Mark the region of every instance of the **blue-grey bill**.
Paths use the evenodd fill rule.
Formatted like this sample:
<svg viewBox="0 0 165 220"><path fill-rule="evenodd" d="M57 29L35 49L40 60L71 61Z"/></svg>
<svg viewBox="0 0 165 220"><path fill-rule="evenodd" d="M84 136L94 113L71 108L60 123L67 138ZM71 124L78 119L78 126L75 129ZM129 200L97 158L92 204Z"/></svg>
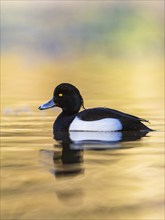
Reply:
<svg viewBox="0 0 165 220"><path fill-rule="evenodd" d="M40 110L43 110L55 107L55 104L52 98L51 100L44 104L39 107Z"/></svg>

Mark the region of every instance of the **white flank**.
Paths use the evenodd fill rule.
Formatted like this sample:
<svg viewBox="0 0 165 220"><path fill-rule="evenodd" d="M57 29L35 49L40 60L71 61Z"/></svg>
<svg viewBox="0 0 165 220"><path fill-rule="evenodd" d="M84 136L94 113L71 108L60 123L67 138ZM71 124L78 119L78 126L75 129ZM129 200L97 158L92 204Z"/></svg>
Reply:
<svg viewBox="0 0 165 220"><path fill-rule="evenodd" d="M77 117L75 117L75 118L72 122L69 128L69 131L118 131L122 130L122 126L121 122L117 119L111 118L107 118L94 121L84 121L80 119Z"/></svg>

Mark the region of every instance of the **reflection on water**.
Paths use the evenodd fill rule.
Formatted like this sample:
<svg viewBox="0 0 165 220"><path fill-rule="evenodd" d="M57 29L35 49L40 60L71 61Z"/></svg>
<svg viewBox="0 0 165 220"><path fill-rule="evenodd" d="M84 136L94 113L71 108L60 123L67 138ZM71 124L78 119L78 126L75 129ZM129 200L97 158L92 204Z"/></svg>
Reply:
<svg viewBox="0 0 165 220"><path fill-rule="evenodd" d="M56 180L61 180L59 183L60 185L62 180L68 181L60 188L56 183L56 195L61 204L72 206L73 204L75 208L80 205L83 205L85 194L84 188L81 184L75 187L66 187L67 184L72 184L77 181L76 177L84 175L83 176L84 179L86 166L85 167L86 159L84 155L86 149L94 153L97 150L101 150L103 153L105 149L109 151L122 148L122 150L135 147L133 146L121 146L120 142L134 141L139 140L147 135L148 132L133 131L123 132L62 132L56 133L53 130L54 138L58 142L54 144L54 150L48 150L44 149L40 150L40 161L43 166L54 176L55 176ZM110 157L109 159L105 156L104 164L106 159L108 159L113 167L113 160L115 160ZM105 172L105 167L100 168L100 172ZM102 158L98 163L103 163ZM88 165L86 169L89 169ZM98 174L96 175L100 176L99 172ZM104 185L101 186L104 187Z"/></svg>
<svg viewBox="0 0 165 220"><path fill-rule="evenodd" d="M48 166L46 165L50 164L50 159L53 163L53 167L48 167L50 172L57 178L60 177L64 177L76 175L82 173L84 169L82 167L83 158L83 154L82 150L75 150L70 148L70 144L68 143L63 143L61 148L59 152L59 145L57 149L55 144L55 150L53 151L44 150L44 149L40 151L40 155L42 164Z"/></svg>
<svg viewBox="0 0 165 220"><path fill-rule="evenodd" d="M118 142L128 141L132 141L137 140L145 136L150 131L136 131L114 132L56 132L53 129L54 138L59 144L54 144L54 151L42 150L41 149L40 153L42 164L47 166L50 162L49 160L53 161L54 168L49 166L49 171L54 174L56 178L61 177L66 177L81 174L83 173L84 169L82 165L83 161L83 149L97 150L116 149L122 147ZM127 148L127 147L121 149Z"/></svg>

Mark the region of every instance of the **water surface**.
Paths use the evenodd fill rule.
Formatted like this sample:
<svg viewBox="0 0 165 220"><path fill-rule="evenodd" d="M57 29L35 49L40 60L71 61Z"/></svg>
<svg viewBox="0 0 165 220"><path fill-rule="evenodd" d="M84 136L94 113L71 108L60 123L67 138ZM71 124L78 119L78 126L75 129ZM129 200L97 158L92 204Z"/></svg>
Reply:
<svg viewBox="0 0 165 220"><path fill-rule="evenodd" d="M76 139L74 143L70 143L66 136L60 143L53 139L53 134L52 125L60 110L50 110L43 112L37 110L40 101L26 103L24 107L15 105L10 112L10 109L4 108L2 120L2 146L1 150L2 164L1 172L2 176L2 219L107 219L163 219L164 189L164 152L163 139L164 135L163 130L163 112L161 109L149 111L138 111L140 117L148 116L147 119L151 121L150 128L158 130L147 134L137 135L129 134L126 140L123 141L119 133L117 137L121 139L117 141L116 136L102 132L96 134L94 140L90 141L89 134L85 140L85 134L72 134L71 137ZM132 104L132 111L137 115L136 108ZM110 141L104 141L108 134L111 139ZM131 106L131 102L127 101L127 106ZM146 110L146 99L143 105ZM93 101L94 107L98 103ZM91 102L87 99L87 103ZM161 104L157 101L157 105ZM101 105L103 101L100 100Z"/></svg>

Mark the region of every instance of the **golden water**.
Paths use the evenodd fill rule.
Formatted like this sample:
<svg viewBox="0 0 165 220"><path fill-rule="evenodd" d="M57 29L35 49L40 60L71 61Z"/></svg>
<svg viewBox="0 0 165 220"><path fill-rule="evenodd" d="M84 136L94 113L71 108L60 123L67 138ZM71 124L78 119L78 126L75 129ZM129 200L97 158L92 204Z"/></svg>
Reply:
<svg viewBox="0 0 165 220"><path fill-rule="evenodd" d="M1 208L1 218L5 220L22 219L92 219L159 220L164 218L164 137L162 74L162 70L157 67L151 69L147 65L135 70L133 66L129 68L124 64L117 65L114 60L114 67L110 66L104 69L96 63L89 67L86 61L79 63L60 65L53 64L36 66L31 69L26 66L17 65L18 59L8 59L4 59L3 65L2 86L3 91L1 123L2 128L1 169ZM95 150L97 143L89 146L86 142L84 149L77 150L78 162L69 164L64 162L61 155L62 149L57 142L53 140L52 125L60 111L59 109L43 111L37 109L39 105L50 99L55 85L68 81L78 86L85 100L86 107L99 106L105 106L116 109L148 119L152 123L147 126L158 131L148 133L145 137L134 141L112 143L105 147L105 143L100 143L99 150ZM66 160L72 155L65 153Z"/></svg>

